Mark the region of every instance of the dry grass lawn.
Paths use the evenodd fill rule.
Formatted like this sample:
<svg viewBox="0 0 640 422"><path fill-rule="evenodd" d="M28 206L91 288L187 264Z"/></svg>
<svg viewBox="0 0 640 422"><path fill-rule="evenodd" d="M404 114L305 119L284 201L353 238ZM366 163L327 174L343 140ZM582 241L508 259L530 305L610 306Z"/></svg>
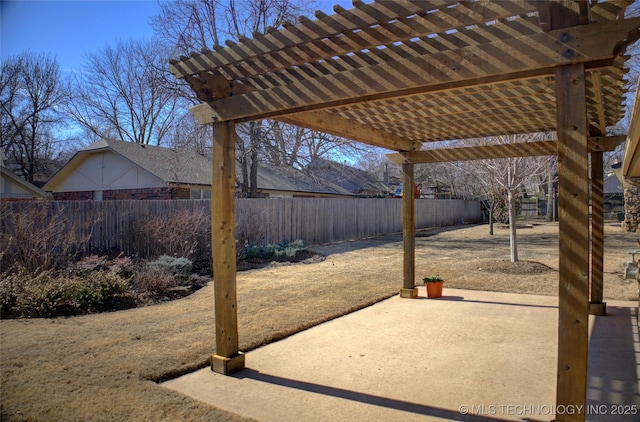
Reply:
<svg viewBox="0 0 640 422"><path fill-rule="evenodd" d="M204 366L214 349L213 288L211 284L186 298L160 305L110 313L66 318L23 320L4 320L0 322L2 402L1 420L86 421L139 420L143 421L212 420L238 421L243 419L163 388L154 382ZM396 236L317 247L327 257L323 262L272 267L238 273L239 325L241 348L247 350L365 306L398 293L402 280L402 245L400 236ZM556 294L558 259L557 222L518 230L520 259L541 264L525 263L516 268L501 261L509 259L508 231L499 229L490 238L487 226L468 226L420 232L416 242L417 278L438 273L446 279L445 287L552 295ZM637 247L638 234L622 233L618 225L611 223L606 226L605 255L605 298L637 301L637 284L621 278L621 263L629 259L627 251ZM534 274L515 274L523 266Z"/></svg>

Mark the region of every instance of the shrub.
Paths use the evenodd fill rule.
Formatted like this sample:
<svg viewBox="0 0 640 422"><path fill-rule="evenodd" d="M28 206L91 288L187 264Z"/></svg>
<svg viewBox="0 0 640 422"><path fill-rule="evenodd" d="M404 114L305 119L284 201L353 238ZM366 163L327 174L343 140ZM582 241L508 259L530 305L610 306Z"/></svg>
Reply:
<svg viewBox="0 0 640 422"><path fill-rule="evenodd" d="M153 296L163 296L167 294L170 289L187 283L190 279L192 275L192 261L186 258L178 258L164 255L156 260L140 264L136 270L133 283L133 290L142 298Z"/></svg>
<svg viewBox="0 0 640 422"><path fill-rule="evenodd" d="M293 242L284 241L282 244L269 244L265 246L260 246L253 244L247 244L238 252L238 260L257 260L255 259L282 261L293 260L297 257L299 253L308 251L302 240L297 240Z"/></svg>
<svg viewBox="0 0 640 422"><path fill-rule="evenodd" d="M192 271L192 261L187 258L182 257L180 258L172 257L167 255L163 255L155 260L149 263L148 266L153 267L157 267L164 268L168 271L175 276L179 278L186 279L191 275Z"/></svg>
<svg viewBox="0 0 640 422"><path fill-rule="evenodd" d="M73 262L84 249L90 238L91 226L99 219L95 218L88 219L87 223L81 223L73 221L66 207L60 207L51 202L37 203L33 202L23 207L13 209L10 204L6 203L0 205L2 220L0 226L2 241L2 246L0 250L0 264L5 271L19 271L33 273L55 269L63 269Z"/></svg>
<svg viewBox="0 0 640 422"><path fill-rule="evenodd" d="M138 297L138 301L147 297L154 296L164 295L170 287L173 287L177 285L177 281L174 275L165 267L142 264L136 271L133 281L132 289Z"/></svg>
<svg viewBox="0 0 640 422"><path fill-rule="evenodd" d="M90 255L80 259L78 262L72 264L70 270L71 273L79 275L87 275L95 271L101 270L105 270L108 268L107 263L107 256Z"/></svg>
<svg viewBox="0 0 640 422"><path fill-rule="evenodd" d="M116 257L113 261L112 265L109 268L110 271L115 273L120 276L126 278L131 278L134 274L134 264L133 260L129 257Z"/></svg>
<svg viewBox="0 0 640 422"><path fill-rule="evenodd" d="M163 255L190 257L202 248L207 248L211 232L209 215L202 209L184 209L171 214L146 218L135 223L133 233L133 243L138 254L143 257L157 257Z"/></svg>
<svg viewBox="0 0 640 422"><path fill-rule="evenodd" d="M100 270L92 272L84 276L64 274L49 270L33 275L23 272L17 272L10 274L3 274L0 284L0 313L4 317L8 316L21 317L47 317L65 315L81 314L95 311L113 303L118 295L125 293L129 288L129 280L109 271Z"/></svg>

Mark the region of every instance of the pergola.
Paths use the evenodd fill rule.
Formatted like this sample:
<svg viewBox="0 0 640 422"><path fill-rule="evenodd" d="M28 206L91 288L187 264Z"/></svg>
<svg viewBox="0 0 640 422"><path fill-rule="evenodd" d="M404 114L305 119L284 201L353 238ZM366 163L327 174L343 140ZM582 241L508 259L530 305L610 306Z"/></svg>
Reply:
<svg viewBox="0 0 640 422"><path fill-rule="evenodd" d="M393 159L402 165L404 186L414 186L414 165L421 163L533 155L558 155L559 182L559 315L557 377L557 405L585 405L586 393L589 313L606 314L602 296L603 264L603 151L614 149L624 138L605 136L605 129L623 118L625 48L639 37L640 18L624 19L628 1L469 1L383 0L370 3L354 0L351 10L336 6L332 15L316 12L316 19L301 18L278 29L213 50L206 50L171 62L171 72L187 81L203 103L191 110L201 123L214 125L212 204L213 263L215 280L216 354L212 356L212 370L227 374L244 368L244 355L239 351L236 304L236 243L234 235L235 125L242 122L270 118L393 150ZM404 273L400 296L415 298L414 189L405 189L403 200ZM461 148L421 150L429 142L556 130L558 140ZM585 414L558 416L558 420L584 420ZM594 209L590 220L590 200Z"/></svg>

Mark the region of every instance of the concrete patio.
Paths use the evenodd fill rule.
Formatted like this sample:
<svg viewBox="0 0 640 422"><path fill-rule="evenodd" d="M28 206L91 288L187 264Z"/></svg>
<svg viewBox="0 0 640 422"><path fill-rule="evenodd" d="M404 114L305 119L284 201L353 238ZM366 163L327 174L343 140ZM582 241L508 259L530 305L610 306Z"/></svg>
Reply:
<svg viewBox="0 0 640 422"><path fill-rule="evenodd" d="M378 421L449 420L472 421L518 420L548 421L554 419L554 412L572 412L576 409L555 409L558 311L558 297L447 289L441 299L426 299L424 287L420 287L418 300L395 297L247 353L245 369L231 376L218 375L207 368L164 383L165 387L240 415L263 421ZM609 301L607 317L590 317L587 421L640 421L640 343L638 338L637 303Z"/></svg>

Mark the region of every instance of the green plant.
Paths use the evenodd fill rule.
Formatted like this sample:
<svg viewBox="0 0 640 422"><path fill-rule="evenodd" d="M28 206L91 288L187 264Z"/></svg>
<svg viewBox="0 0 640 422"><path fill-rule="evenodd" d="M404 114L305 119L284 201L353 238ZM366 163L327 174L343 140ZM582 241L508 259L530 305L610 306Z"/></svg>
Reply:
<svg viewBox="0 0 640 422"><path fill-rule="evenodd" d="M165 255L151 262L142 262L136 267L132 285L132 289L139 299L146 301L150 298L161 298L167 295L171 289L188 284L192 281L192 261L187 258L178 258Z"/></svg>
<svg viewBox="0 0 640 422"><path fill-rule="evenodd" d="M178 286L178 280L169 268L161 266L154 266L142 263L137 269L133 279L132 288L140 301L141 298L164 296L170 288Z"/></svg>
<svg viewBox="0 0 640 422"><path fill-rule="evenodd" d="M131 278L134 274L134 264L133 260L129 257L125 256L119 256L114 259L112 265L108 267L110 271L117 274L122 277L127 278Z"/></svg>
<svg viewBox="0 0 640 422"><path fill-rule="evenodd" d="M438 275L430 275L432 276L427 276L423 278L423 280L424 284L438 282L440 282L444 280Z"/></svg>
<svg viewBox="0 0 640 422"><path fill-rule="evenodd" d="M127 292L129 289L130 278L125 278L111 271L98 270L90 273L81 279L76 279L76 284L74 289L70 292L73 308L81 312L94 311L111 303L117 295Z"/></svg>
<svg viewBox="0 0 640 422"><path fill-rule="evenodd" d="M279 244L270 244L263 246L259 246L253 243L247 244L238 251L238 260L252 260L259 259L266 260L285 261L294 260L299 253L306 252L307 248L302 240L297 240L292 242L284 241Z"/></svg>
<svg viewBox="0 0 640 422"><path fill-rule="evenodd" d="M159 267L165 269L176 277L183 279L187 279L191 275L193 266L192 261L187 258L181 257L179 258L166 255L162 255L157 259L149 263L148 266L153 267Z"/></svg>
<svg viewBox="0 0 640 422"><path fill-rule="evenodd" d="M112 272L101 270L94 271L83 276L73 275L47 270L34 275L26 272L17 272L9 274L3 274L0 283L0 312L3 317L46 317L89 313L100 309L112 303L117 296L128 291L130 279L124 278Z"/></svg>

